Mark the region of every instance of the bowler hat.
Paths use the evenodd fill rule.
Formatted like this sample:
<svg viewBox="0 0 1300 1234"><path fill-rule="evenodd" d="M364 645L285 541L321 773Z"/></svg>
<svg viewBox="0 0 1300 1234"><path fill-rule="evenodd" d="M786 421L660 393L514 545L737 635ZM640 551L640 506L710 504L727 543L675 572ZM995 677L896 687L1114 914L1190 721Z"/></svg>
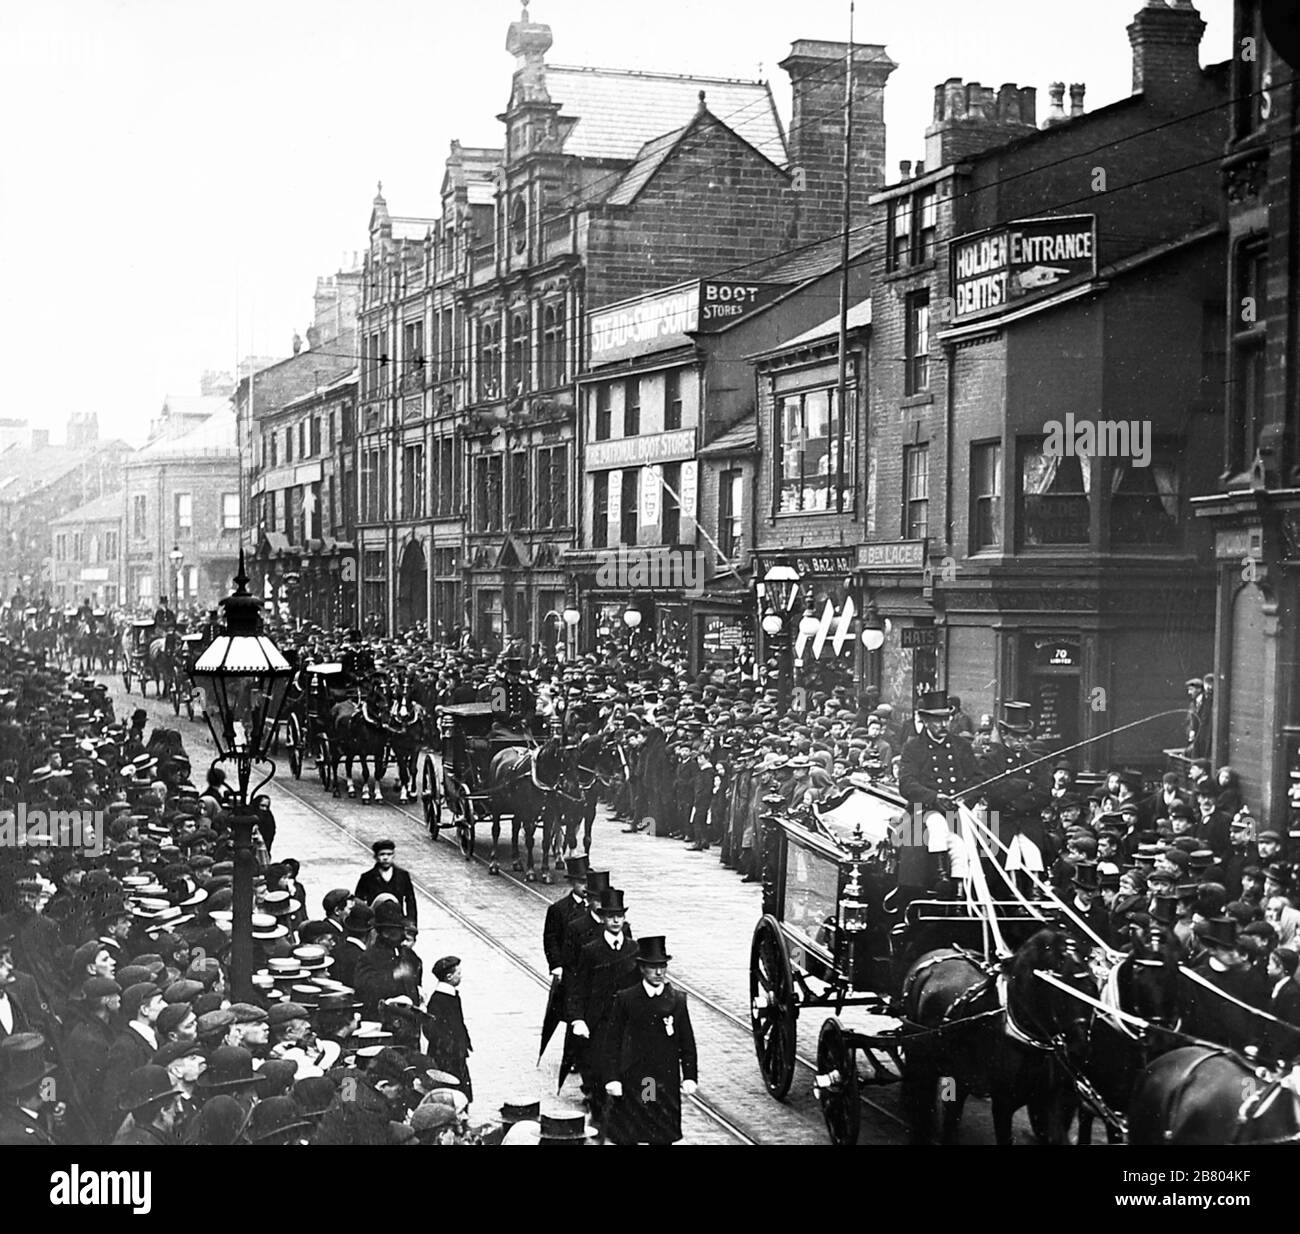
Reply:
<svg viewBox="0 0 1300 1234"><path fill-rule="evenodd" d="M278 1095L261 1100L253 1109L243 1137L251 1143L258 1143L297 1131L305 1131L313 1126L312 1120L305 1116L291 1096Z"/></svg>
<svg viewBox="0 0 1300 1234"><path fill-rule="evenodd" d="M218 1094L207 1100L197 1114L186 1135L186 1144L217 1146L229 1146L237 1142L249 1120L251 1111L230 1095Z"/></svg>
<svg viewBox="0 0 1300 1234"><path fill-rule="evenodd" d="M369 930L374 922L374 914L370 906L362 902L355 902L350 907L343 922L344 929L350 933L363 933Z"/></svg>
<svg viewBox="0 0 1300 1234"><path fill-rule="evenodd" d="M0 1074L5 1092L20 1092L31 1087L56 1070L55 1066L47 1061L45 1056L46 1040L42 1034L34 1032L12 1034L0 1042Z"/></svg>
<svg viewBox="0 0 1300 1234"><path fill-rule="evenodd" d="M558 1110L550 1113L542 1112L540 1119L541 1133L539 1142L543 1144L574 1143L583 1143L595 1134L587 1124L585 1114L580 1110Z"/></svg>
<svg viewBox="0 0 1300 1234"><path fill-rule="evenodd" d="M254 1072L252 1055L248 1050L237 1046L222 1046L213 1051L209 1057L207 1070L196 1083L206 1090L237 1090L261 1085L261 1078Z"/></svg>
<svg viewBox="0 0 1300 1234"><path fill-rule="evenodd" d="M672 958L666 951L666 936L643 936L638 941L637 963L651 965L666 965Z"/></svg>
<svg viewBox="0 0 1300 1234"><path fill-rule="evenodd" d="M377 929L402 928L406 922L400 906L395 900L387 899L380 899L373 907L373 924Z"/></svg>
<svg viewBox="0 0 1300 1234"><path fill-rule="evenodd" d="M135 1111L161 1098L180 1094L174 1088L169 1074L164 1067L152 1064L147 1064L132 1071L127 1078L122 1095L117 1104L120 1111Z"/></svg>

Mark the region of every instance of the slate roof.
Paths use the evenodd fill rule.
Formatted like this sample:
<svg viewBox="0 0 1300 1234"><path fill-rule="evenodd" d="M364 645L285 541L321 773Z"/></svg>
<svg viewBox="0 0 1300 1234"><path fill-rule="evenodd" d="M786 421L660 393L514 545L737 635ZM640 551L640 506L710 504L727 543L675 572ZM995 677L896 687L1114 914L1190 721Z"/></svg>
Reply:
<svg viewBox="0 0 1300 1234"><path fill-rule="evenodd" d="M413 217L391 216L392 237L396 241L409 240L422 242L430 229L436 228L437 220Z"/></svg>
<svg viewBox="0 0 1300 1234"><path fill-rule="evenodd" d="M701 89L706 92L705 104L712 115L732 129L774 163L783 167L789 163L785 137L770 88L765 82L622 70L546 65L546 86L552 100L560 105L559 119L577 120L562 146L565 153L583 158L633 161L649 141L688 124L699 109Z"/></svg>
<svg viewBox="0 0 1300 1234"><path fill-rule="evenodd" d="M120 489L98 498L53 520L51 525L63 525L82 524L122 519L124 511L124 495Z"/></svg>
<svg viewBox="0 0 1300 1234"><path fill-rule="evenodd" d="M175 437L165 437L145 447L130 458L127 465L148 464L170 459L186 459L199 457L238 459L235 414L228 404L224 409L188 432Z"/></svg>
<svg viewBox="0 0 1300 1234"><path fill-rule="evenodd" d="M779 283L797 283L821 276L838 267L842 260L842 240L838 237L833 237L788 254L779 254L767 260L746 265L736 276L740 278ZM850 264L854 263L864 255L870 247L866 229L850 237Z"/></svg>
<svg viewBox="0 0 1300 1234"><path fill-rule="evenodd" d="M609 205L627 205L634 201L641 190L672 153L679 141L692 126L688 124L647 142L642 148L633 166L620 180L606 199Z"/></svg>
<svg viewBox="0 0 1300 1234"><path fill-rule="evenodd" d="M752 418L742 420L724 432L715 440L699 450L699 455L703 457L736 455L754 452L757 448L757 426Z"/></svg>
<svg viewBox="0 0 1300 1234"><path fill-rule="evenodd" d="M837 313L825 321L775 347L746 358L753 359L778 355L788 350L836 337L839 330L839 314ZM849 331L870 326L872 318L870 297L849 306L847 326Z"/></svg>
<svg viewBox="0 0 1300 1234"><path fill-rule="evenodd" d="M16 445L0 453L0 502L20 501L57 483L86 465L95 466L96 456L105 455L112 458L114 451L127 456L131 449L123 442L115 439L86 446L49 445L38 448Z"/></svg>

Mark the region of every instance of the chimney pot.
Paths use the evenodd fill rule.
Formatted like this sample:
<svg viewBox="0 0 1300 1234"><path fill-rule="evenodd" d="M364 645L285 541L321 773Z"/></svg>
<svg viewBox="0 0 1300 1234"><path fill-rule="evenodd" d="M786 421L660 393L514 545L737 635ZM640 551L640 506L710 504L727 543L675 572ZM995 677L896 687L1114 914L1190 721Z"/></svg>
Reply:
<svg viewBox="0 0 1300 1234"><path fill-rule="evenodd" d="M1069 89L1071 102L1070 117L1078 117L1084 113L1084 99L1086 88L1085 83L1073 83Z"/></svg>
<svg viewBox="0 0 1300 1234"><path fill-rule="evenodd" d="M915 176L918 177L922 176L925 172L925 163L922 161L917 161L914 168Z"/></svg>
<svg viewBox="0 0 1300 1234"><path fill-rule="evenodd" d="M1049 84L1049 113L1044 122L1044 127L1049 127L1063 122L1066 118L1063 102L1066 88L1064 83L1057 81Z"/></svg>
<svg viewBox="0 0 1300 1234"><path fill-rule="evenodd" d="M899 166L900 172L900 179L905 181L911 177L912 161L908 159L900 160Z"/></svg>

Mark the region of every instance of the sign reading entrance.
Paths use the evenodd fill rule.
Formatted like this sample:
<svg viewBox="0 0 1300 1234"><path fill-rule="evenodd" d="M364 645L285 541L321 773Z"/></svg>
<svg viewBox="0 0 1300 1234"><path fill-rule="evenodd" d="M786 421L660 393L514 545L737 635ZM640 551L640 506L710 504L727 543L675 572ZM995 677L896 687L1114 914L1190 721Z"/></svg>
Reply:
<svg viewBox="0 0 1300 1234"><path fill-rule="evenodd" d="M1096 270L1096 228L1093 214L1026 220L954 241L952 250L954 312L956 320L1005 308L1024 300L1049 294L1061 284L1081 276L1092 277Z"/></svg>

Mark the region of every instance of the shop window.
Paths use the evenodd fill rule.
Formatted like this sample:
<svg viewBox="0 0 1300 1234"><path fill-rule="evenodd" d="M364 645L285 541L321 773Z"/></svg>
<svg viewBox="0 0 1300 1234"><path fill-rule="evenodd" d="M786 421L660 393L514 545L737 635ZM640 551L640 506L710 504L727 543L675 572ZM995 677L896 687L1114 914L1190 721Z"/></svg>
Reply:
<svg viewBox="0 0 1300 1234"><path fill-rule="evenodd" d="M970 481L971 489L970 552L999 548L1002 542L1003 495L1002 482L1002 450L1000 442L972 443Z"/></svg>
<svg viewBox="0 0 1300 1234"><path fill-rule="evenodd" d="M836 510L841 493L847 507L853 463L852 425L845 430L842 444L837 392L832 386L782 397L776 414L776 483L779 513L788 513Z"/></svg>

